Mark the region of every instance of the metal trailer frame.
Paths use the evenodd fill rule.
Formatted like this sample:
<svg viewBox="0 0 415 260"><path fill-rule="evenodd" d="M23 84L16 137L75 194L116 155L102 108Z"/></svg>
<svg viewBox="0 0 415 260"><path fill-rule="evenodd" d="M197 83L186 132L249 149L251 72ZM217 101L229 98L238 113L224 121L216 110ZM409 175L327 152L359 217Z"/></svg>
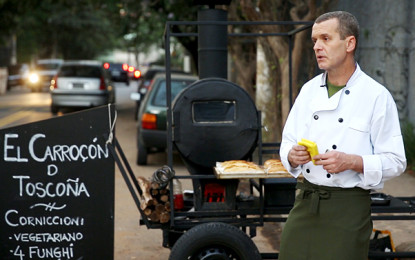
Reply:
<svg viewBox="0 0 415 260"><path fill-rule="evenodd" d="M238 227L252 238L256 235L256 227L263 226L265 222L285 222L292 206L265 206L264 197L264 179L250 179L251 195L255 189L259 196L252 201L239 201L237 209L231 210L217 210L175 211L172 206L170 222L165 224L153 223L148 220L141 209L139 197L142 193L134 174L116 138L114 138L114 143L108 146L120 170L122 175L142 217L140 223L151 229L163 229L163 246L171 247L183 233L200 224L212 222L223 222ZM287 33L239 33L231 34L227 36L249 36L253 37L276 36L284 36L289 38L289 49L290 99L292 103L292 65L291 56L293 44L293 37L296 33L308 29L312 26L313 22L205 22L179 22L171 21L166 24L165 38L166 60L166 80L168 113L167 142L168 166L173 170L172 124L170 56L170 37L197 37L198 33L171 33L171 27L177 25L251 25L300 25L300 27ZM390 197L390 203L386 205L380 205L372 206L372 220L415 220L415 201L415 197ZM279 152L280 143L262 143L261 131L259 131L257 148L259 161L261 165L263 154L274 154ZM415 252L378 252L370 251L369 255L370 259L385 259L397 257L404 258L415 257ZM173 205L173 179L214 179L215 175L183 175L172 177L169 183L170 191L170 203ZM261 253L262 259L278 259L278 252ZM260 114L257 120L261 120Z"/></svg>

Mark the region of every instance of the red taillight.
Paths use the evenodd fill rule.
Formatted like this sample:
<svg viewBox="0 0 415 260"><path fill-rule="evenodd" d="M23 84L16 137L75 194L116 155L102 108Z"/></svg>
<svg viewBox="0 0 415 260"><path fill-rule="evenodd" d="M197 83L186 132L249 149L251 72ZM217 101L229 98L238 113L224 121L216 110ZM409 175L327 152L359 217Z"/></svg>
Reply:
<svg viewBox="0 0 415 260"><path fill-rule="evenodd" d="M55 75L51 81L51 84L50 89L52 90L58 88L57 81L57 75Z"/></svg>
<svg viewBox="0 0 415 260"><path fill-rule="evenodd" d="M105 62L103 66L105 69L109 69L110 68L110 64L106 62L106 64Z"/></svg>
<svg viewBox="0 0 415 260"><path fill-rule="evenodd" d="M124 71L128 71L129 65L128 64L124 64L123 63L122 68Z"/></svg>
<svg viewBox="0 0 415 260"><path fill-rule="evenodd" d="M134 73L134 78L138 79L139 78L141 77L141 71L139 70L135 70Z"/></svg>
<svg viewBox="0 0 415 260"><path fill-rule="evenodd" d="M100 79L100 85L99 89L102 90L106 90L106 87L105 80L102 76Z"/></svg>
<svg viewBox="0 0 415 260"><path fill-rule="evenodd" d="M129 65L128 71L130 72L134 72L135 68L136 67L130 66Z"/></svg>
<svg viewBox="0 0 415 260"><path fill-rule="evenodd" d="M157 116L154 114L144 113L141 120L142 128L145 129L157 129Z"/></svg>

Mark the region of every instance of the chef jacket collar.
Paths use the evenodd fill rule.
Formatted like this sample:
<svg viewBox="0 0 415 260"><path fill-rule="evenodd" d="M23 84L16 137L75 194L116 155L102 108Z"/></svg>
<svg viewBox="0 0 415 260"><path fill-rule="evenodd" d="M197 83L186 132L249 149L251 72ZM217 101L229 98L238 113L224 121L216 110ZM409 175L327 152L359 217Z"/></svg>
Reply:
<svg viewBox="0 0 415 260"><path fill-rule="evenodd" d="M311 102L311 108L314 114L315 112L322 111L334 110L338 107L339 103L341 94L342 95L341 91L338 92L330 98L328 96L327 88L322 88L320 87L313 97L312 101Z"/></svg>
<svg viewBox="0 0 415 260"><path fill-rule="evenodd" d="M345 88L347 88L353 85L355 85L354 83L357 79L361 73L361 71L360 67L356 61L355 66L355 70L354 72L348 81Z"/></svg>
<svg viewBox="0 0 415 260"><path fill-rule="evenodd" d="M355 66L355 70L354 72L347 82L345 88L344 88L345 90L348 86L353 84L353 83L356 79L360 73L361 71L360 67L356 61ZM327 71L325 71L322 75L321 79L321 83L320 87L326 87L327 89Z"/></svg>
<svg viewBox="0 0 415 260"><path fill-rule="evenodd" d="M323 87L327 88L327 71L325 71L322 75L321 79L321 83L320 87L324 88Z"/></svg>
<svg viewBox="0 0 415 260"><path fill-rule="evenodd" d="M318 92L322 92L316 96L313 100L311 106L313 113L315 113L319 111L326 111L333 110L337 109L344 91L354 85L353 83L358 77L360 73L360 69L359 64L355 63L356 68L354 72L346 84L346 86L340 91L336 93L336 94L329 98L328 95L326 85L327 85L326 81L327 77L327 72L322 73L320 89Z"/></svg>

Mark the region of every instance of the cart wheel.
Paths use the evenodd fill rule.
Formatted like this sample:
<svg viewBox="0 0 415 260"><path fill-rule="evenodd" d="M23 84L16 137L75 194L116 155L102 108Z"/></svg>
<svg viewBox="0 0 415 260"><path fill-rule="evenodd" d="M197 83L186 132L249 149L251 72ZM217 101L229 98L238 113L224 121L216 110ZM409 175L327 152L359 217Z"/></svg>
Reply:
<svg viewBox="0 0 415 260"><path fill-rule="evenodd" d="M137 161L137 165L146 165L147 163L147 156L148 154L147 149L139 140L138 142L138 150Z"/></svg>
<svg viewBox="0 0 415 260"><path fill-rule="evenodd" d="M183 260L187 259L194 260L248 260L257 260L262 259L260 254L256 246L250 238L243 232L239 229L228 224L217 222L201 224L194 227L181 236L172 248L169 260Z"/></svg>

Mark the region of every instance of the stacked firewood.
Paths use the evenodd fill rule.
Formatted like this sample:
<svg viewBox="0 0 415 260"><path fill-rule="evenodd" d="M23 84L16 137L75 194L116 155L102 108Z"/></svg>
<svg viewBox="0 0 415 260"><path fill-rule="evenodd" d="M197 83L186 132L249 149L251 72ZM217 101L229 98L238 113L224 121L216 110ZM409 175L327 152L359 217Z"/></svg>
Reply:
<svg viewBox="0 0 415 260"><path fill-rule="evenodd" d="M137 180L142 192L140 199L140 207L144 214L150 221L154 222L165 223L169 222L170 218L171 207L169 198L170 192L166 187L161 187L160 184L154 181L150 181L142 177L138 177Z"/></svg>

